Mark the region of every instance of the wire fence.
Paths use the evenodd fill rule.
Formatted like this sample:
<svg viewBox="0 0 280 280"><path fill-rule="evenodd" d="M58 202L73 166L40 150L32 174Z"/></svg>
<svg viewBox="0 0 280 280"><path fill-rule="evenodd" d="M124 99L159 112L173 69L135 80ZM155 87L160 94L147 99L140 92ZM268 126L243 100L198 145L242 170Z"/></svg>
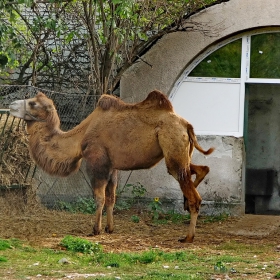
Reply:
<svg viewBox="0 0 280 280"><path fill-rule="evenodd" d="M12 117L9 113L9 104L15 100L30 98L34 96L41 91L54 101L61 123L61 130L69 130L78 124L90 114L96 106L99 96L95 95L71 94L56 92L50 90L37 88L32 86L12 86L0 86L0 143L1 147L0 162L0 193L7 190L12 191L21 190L25 196L27 188L31 186L36 193L42 204L50 208L66 209L72 205L79 205L85 207L92 209L92 202L93 194L91 185L86 173L85 163L83 162L78 172L65 178L50 176L39 168L30 157L28 149L28 138L25 132L25 122L17 118ZM151 197L135 195L135 189L139 189L138 184L132 184L127 184L130 175L124 175L128 177L118 189L118 201L124 208L132 202L132 197L136 198L138 204L146 204L151 201ZM165 204L167 209L175 209L178 201L173 198L166 199L160 200Z"/></svg>
<svg viewBox="0 0 280 280"><path fill-rule="evenodd" d="M17 187L23 189L32 184L36 189L37 194L43 204L50 207L54 207L61 202L68 202L77 201L78 199L92 197L92 190L86 174L84 164L77 173L66 178L61 178L50 176L36 166L30 157L28 149L28 139L25 130L23 121L13 117L9 114L9 104L15 100L30 98L34 96L41 91L54 101L57 110L60 117L62 130L69 130L79 123L91 113L94 109L98 100L98 96L94 95L73 94L61 93L29 86L12 86L0 86L0 141L1 145L0 162L0 185L3 190L12 189Z"/></svg>

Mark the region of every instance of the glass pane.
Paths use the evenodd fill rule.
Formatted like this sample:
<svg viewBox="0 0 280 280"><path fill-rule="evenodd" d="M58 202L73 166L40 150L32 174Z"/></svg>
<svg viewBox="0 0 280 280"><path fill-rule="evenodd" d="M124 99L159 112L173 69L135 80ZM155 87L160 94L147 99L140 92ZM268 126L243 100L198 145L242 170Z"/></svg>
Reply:
<svg viewBox="0 0 280 280"><path fill-rule="evenodd" d="M211 77L234 78L240 78L241 68L241 52L242 38L232 42L217 50L208 56L203 60L192 70L189 76L198 77Z"/></svg>
<svg viewBox="0 0 280 280"><path fill-rule="evenodd" d="M255 35L251 37L251 48L250 69L250 78L280 78L280 33L267 33L263 34Z"/></svg>
<svg viewBox="0 0 280 280"><path fill-rule="evenodd" d="M172 102L175 112L189 121L193 125L196 132L200 135L206 134L207 135L230 135L235 136L239 135L239 108L240 100L239 98L240 84L236 83L217 83L205 82L201 83L199 82L183 82L177 92Z"/></svg>

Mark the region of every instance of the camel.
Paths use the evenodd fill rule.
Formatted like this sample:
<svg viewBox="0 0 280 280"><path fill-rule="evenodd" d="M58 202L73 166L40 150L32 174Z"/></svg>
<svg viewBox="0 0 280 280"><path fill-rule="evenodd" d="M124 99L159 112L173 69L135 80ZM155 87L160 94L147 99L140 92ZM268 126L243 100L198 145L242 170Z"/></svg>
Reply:
<svg viewBox="0 0 280 280"><path fill-rule="evenodd" d="M49 174L59 176L66 176L78 170L82 159L85 160L87 173L90 179L97 208L95 222L92 234L97 235L101 233L101 221L104 205L106 206L107 222L105 229L107 233L113 233L113 210L115 202L115 195L117 184L117 170L134 170L151 168L164 158L168 171L178 182L185 198L184 208L190 211L191 218L187 236L179 240L183 242L193 242L198 214L202 200L196 188L209 171L208 166L202 166L191 164L191 158L194 148L206 155L211 154L214 148L204 151L197 142L192 125L174 112L172 104L165 95L158 90L154 90L148 94L147 98L141 102L133 104L129 104L114 96L103 94L99 100L97 106L90 115L74 128L66 132L60 129L60 120L53 101L40 91L34 98L14 101L10 105L10 114L26 121L29 138L29 151L36 164ZM196 174L195 182L191 178L191 174Z"/></svg>

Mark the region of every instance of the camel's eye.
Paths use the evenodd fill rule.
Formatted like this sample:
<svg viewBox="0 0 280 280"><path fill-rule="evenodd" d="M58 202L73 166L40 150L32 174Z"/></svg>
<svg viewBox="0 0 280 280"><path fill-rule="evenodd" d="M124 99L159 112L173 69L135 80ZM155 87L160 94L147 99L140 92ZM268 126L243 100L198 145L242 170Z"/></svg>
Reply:
<svg viewBox="0 0 280 280"><path fill-rule="evenodd" d="M33 107L37 104L33 101L30 101L29 104L30 107Z"/></svg>

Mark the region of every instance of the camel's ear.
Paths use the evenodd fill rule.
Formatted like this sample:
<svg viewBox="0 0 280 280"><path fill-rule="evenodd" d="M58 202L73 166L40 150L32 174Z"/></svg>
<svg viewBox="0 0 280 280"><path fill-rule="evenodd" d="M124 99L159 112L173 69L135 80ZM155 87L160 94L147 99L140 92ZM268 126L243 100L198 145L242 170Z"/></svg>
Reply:
<svg viewBox="0 0 280 280"><path fill-rule="evenodd" d="M38 92L37 95L37 97L46 97L46 95L44 93L40 92Z"/></svg>

